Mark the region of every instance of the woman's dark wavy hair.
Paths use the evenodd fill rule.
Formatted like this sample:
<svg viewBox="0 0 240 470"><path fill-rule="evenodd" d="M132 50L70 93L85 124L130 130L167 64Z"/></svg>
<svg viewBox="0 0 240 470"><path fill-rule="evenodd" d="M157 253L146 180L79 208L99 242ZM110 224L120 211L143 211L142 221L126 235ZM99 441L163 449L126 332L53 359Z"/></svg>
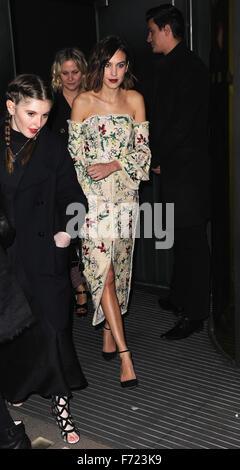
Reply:
<svg viewBox="0 0 240 470"><path fill-rule="evenodd" d="M177 39L183 39L185 34L185 30L184 19L182 14L180 10L174 6L170 4L164 4L154 8L149 9L146 13L146 22L152 18L161 31L168 23L172 30L173 36Z"/></svg>
<svg viewBox="0 0 240 470"><path fill-rule="evenodd" d="M87 90L92 90L98 92L102 88L104 69L106 65L115 53L119 50L126 54L126 61L128 64L128 68L121 86L124 89L129 89L133 88L134 84L135 78L131 70L131 60L129 51L128 47L124 41L120 37L116 36L108 36L97 43L92 51L88 62L87 81Z"/></svg>

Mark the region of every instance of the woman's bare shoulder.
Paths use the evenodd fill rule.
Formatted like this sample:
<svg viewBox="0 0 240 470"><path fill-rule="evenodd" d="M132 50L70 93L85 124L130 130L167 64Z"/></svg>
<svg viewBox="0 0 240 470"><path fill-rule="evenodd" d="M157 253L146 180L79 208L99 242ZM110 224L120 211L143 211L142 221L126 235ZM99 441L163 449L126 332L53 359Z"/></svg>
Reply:
<svg viewBox="0 0 240 470"><path fill-rule="evenodd" d="M129 108L131 109L136 123L146 121L145 105L143 96L138 91L134 90L128 90L127 93L127 100Z"/></svg>
<svg viewBox="0 0 240 470"><path fill-rule="evenodd" d="M87 117L92 106L93 99L91 91L84 91L86 92L82 92L74 99L72 109L71 119L78 121L82 121L83 120Z"/></svg>
<svg viewBox="0 0 240 470"><path fill-rule="evenodd" d="M127 100L132 104L139 105L144 104L144 99L142 95L142 94L135 90L131 89L132 90L127 90Z"/></svg>
<svg viewBox="0 0 240 470"><path fill-rule="evenodd" d="M91 92L89 91L84 91L77 95L73 102L74 105L77 106L82 105L84 102L85 104L91 101Z"/></svg>

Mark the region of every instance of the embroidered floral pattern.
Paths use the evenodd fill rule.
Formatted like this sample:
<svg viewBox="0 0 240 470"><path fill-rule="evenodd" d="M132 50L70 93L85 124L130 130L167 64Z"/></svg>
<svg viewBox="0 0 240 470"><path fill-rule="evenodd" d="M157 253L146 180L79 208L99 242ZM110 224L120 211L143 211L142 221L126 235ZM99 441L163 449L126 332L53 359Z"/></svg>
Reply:
<svg viewBox="0 0 240 470"><path fill-rule="evenodd" d="M83 237L83 261L85 268L84 272L90 288L94 305L93 326L104 320L104 316L100 302L111 261L114 268L116 290L122 313L126 313L129 295L132 270L132 260L134 245L134 239L138 213L138 188L141 181L148 179L150 160L150 151L148 145L148 122L135 124L133 118L128 115L113 114L104 116L95 115L87 119L82 123L69 121L69 150L74 162L79 181L88 200L89 207L82 233ZM117 159L123 171L117 171L100 181L96 182L87 174L86 167L96 163L107 163Z"/></svg>

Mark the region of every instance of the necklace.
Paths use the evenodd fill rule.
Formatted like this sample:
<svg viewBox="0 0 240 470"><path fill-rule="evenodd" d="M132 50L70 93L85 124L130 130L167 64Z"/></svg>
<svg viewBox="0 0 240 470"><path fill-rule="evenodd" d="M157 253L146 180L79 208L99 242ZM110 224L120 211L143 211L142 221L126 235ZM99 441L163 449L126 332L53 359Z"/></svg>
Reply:
<svg viewBox="0 0 240 470"><path fill-rule="evenodd" d="M30 141L35 141L39 133L39 131L33 138L31 137L27 140L15 154L13 153L10 146L9 145L12 155L13 159L15 160L17 156L24 148L29 142Z"/></svg>
<svg viewBox="0 0 240 470"><path fill-rule="evenodd" d="M20 153L30 140L32 140L32 138L29 138L21 147L15 154L12 152L11 147L10 148L12 155L13 158L15 159L19 153Z"/></svg>

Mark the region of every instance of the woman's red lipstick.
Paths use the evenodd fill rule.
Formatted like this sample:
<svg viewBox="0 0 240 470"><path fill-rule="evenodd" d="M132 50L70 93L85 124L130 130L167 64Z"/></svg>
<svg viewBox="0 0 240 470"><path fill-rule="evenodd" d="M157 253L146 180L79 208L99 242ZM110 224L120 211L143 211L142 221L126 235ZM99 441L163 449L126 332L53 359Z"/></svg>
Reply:
<svg viewBox="0 0 240 470"><path fill-rule="evenodd" d="M32 134L36 134L38 131L38 129L35 129L29 128L29 130Z"/></svg>
<svg viewBox="0 0 240 470"><path fill-rule="evenodd" d="M119 80L117 79L110 79L108 80L112 83L115 83Z"/></svg>

